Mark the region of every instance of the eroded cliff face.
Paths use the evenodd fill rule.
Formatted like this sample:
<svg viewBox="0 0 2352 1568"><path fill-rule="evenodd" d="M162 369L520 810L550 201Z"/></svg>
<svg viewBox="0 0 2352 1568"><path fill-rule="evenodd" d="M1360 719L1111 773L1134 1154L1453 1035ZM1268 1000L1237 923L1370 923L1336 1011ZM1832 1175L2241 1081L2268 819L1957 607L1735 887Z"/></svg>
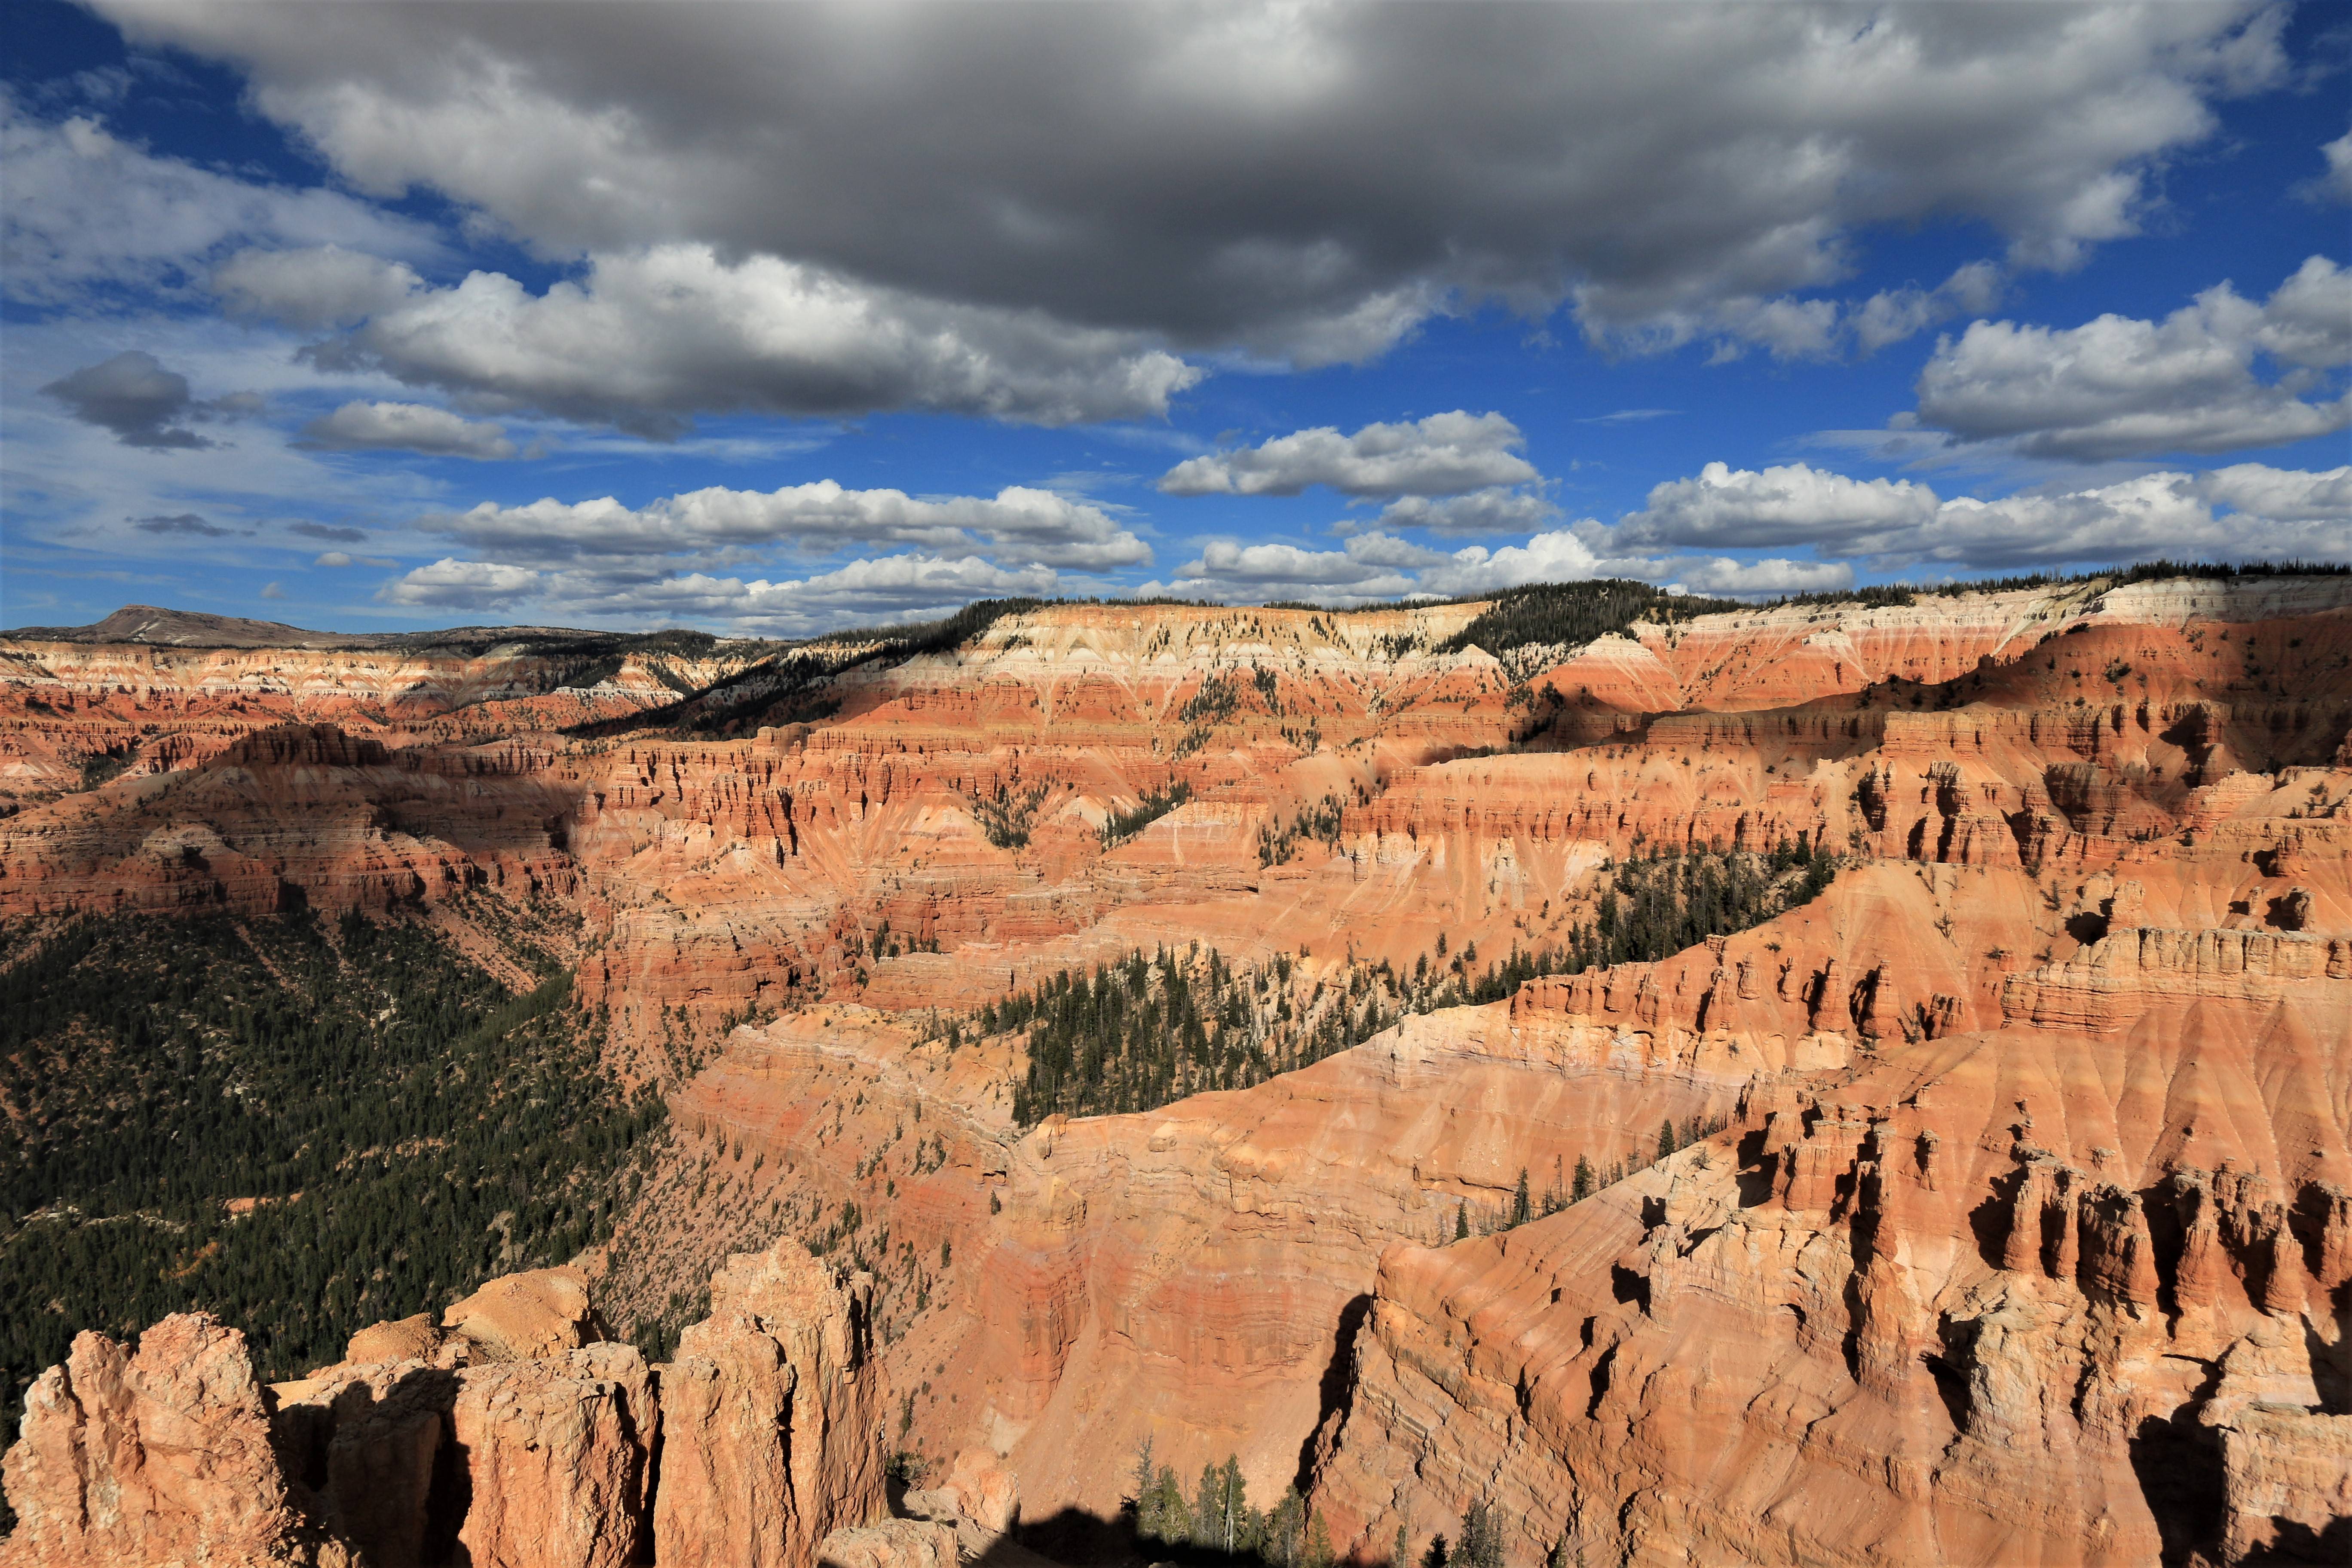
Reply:
<svg viewBox="0 0 2352 1568"><path fill-rule="evenodd" d="M870 1279L819 1261L791 1243L730 1259L712 1281L713 1316L688 1329L674 1363L650 1367L634 1346L604 1342L579 1276L562 1269L500 1279L447 1310L445 1330L421 1319L362 1331L344 1362L266 1389L257 1382L241 1335L200 1314L172 1316L140 1336L136 1353L99 1333L82 1333L68 1362L44 1373L5 1466L5 1493L20 1521L0 1550L9 1568L152 1568L273 1563L411 1568L457 1563L524 1568L620 1568L632 1563L810 1565L835 1531L855 1532L887 1517L880 1447L886 1393L866 1338ZM853 1534L845 1562L869 1561L872 1544Z"/></svg>
<svg viewBox="0 0 2352 1568"><path fill-rule="evenodd" d="M560 656L524 641L477 649L401 649L301 647L183 647L139 642L52 641L35 637L0 637L0 803L32 803L81 786L87 763L109 759L131 775L169 773L198 765L257 730L287 723L328 724L397 744L457 742L625 718L675 703L681 694L735 674L751 661L748 654L715 653L708 657Z"/></svg>
<svg viewBox="0 0 2352 1568"><path fill-rule="evenodd" d="M2073 1562L2234 1561L2287 1529L2336 1530L2328 1483L2272 1493L2264 1485L2338 1440L2347 1389L2344 1304L2352 1268L2342 1086L2352 1051L2352 942L2336 935L2126 929L2111 932L2071 962L2018 973L2002 985L2000 1026L1885 1041L1833 1086L1758 1082L1733 1129L1570 1211L1489 1241L1385 1257L1345 1411L1319 1456L1315 1497L1360 1543L1387 1542L1401 1521L1426 1530L1482 1496L1498 1502L1526 1552L1559 1539L1608 1561Z"/></svg>
<svg viewBox="0 0 2352 1568"><path fill-rule="evenodd" d="M1415 1551L1481 1498L1503 1509L1510 1562L1531 1564L1564 1536L1595 1561L2233 1562L2348 1527L2327 1464L2344 1421L2352 1052L2352 612L2340 577L2096 586L1702 617L1570 649L1435 652L1477 605L1347 616L1105 605L1007 616L956 652L848 668L794 721L722 741L558 732L541 708L470 704L462 725L253 725L0 821L0 912L13 919L86 907L392 910L464 925L474 900L540 900L579 913L578 984L647 1073L672 1075L676 1145L584 1275L616 1324L673 1315L730 1252L802 1237L871 1268L856 1318L893 1392L841 1388L768 1328L754 1283L712 1293L731 1349L680 1342L707 1411L823 1412L825 1431L879 1420L890 1447L998 1456L1030 1515L1117 1512L1141 1438L1183 1474L1237 1452L1257 1499L1299 1481L1344 1542L1381 1558L1402 1524ZM1070 967L1197 943L1239 966L1282 956L1297 1006L1370 965L1542 950L1590 918L1599 868L1660 845L1781 843L1839 854L1845 868L1815 902L1666 959L1528 982L1507 1001L1429 1013L1300 1071L1133 1115L1014 1123L1021 1037L982 1035L965 1012ZM334 1514L419 1543L457 1539L433 1478L469 1379L468 1432L557 1422L577 1505L661 1537L662 1493L601 1459L673 1379L593 1342L445 1369L441 1338L395 1357L449 1383L352 1382L354 1424L288 1473L405 1476ZM672 1510L678 1561L747 1550L722 1477L782 1500L791 1468L738 1451L712 1414L686 1443L714 1500ZM1518 1188L1565 1194L1578 1159L1644 1169L1561 1213L1489 1237ZM1111 816L1177 782L1190 799L1107 847ZM1721 1118L1727 1130L1654 1165L1659 1127ZM774 1504L800 1552L850 1519ZM522 1497L558 1484L535 1457L485 1483ZM465 1527L510 1540L528 1513L488 1510Z"/></svg>

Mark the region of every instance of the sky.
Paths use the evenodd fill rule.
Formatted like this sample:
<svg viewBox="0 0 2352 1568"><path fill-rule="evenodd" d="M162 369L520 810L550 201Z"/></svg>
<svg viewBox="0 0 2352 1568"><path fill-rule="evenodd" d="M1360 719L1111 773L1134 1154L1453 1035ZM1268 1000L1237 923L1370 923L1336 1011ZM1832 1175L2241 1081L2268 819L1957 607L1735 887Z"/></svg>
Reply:
<svg viewBox="0 0 2352 1568"><path fill-rule="evenodd" d="M14 0L0 85L0 626L83 624L133 602L354 631L512 622L784 637L926 617L982 596L1151 596L1349 605L1605 575L1741 598L2175 559L2352 561L2352 11L2332 4L1574 5L276 5L247 0Z"/></svg>

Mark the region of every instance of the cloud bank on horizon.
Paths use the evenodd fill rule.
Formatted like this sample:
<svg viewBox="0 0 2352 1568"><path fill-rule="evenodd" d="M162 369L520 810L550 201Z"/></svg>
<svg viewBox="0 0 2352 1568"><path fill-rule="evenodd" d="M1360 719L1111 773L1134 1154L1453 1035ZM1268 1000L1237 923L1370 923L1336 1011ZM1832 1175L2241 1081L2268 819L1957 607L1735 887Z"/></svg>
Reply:
<svg viewBox="0 0 2352 1568"><path fill-rule="evenodd" d="M2258 0L1978 8L1806 5L1624 7L826 5L668 6L355 4L293 12L268 0L28 0L0 101L12 195L1 218L1 625L94 618L130 597L331 625L425 625L463 615L789 634L926 616L982 595L1061 594L1360 603L1601 574L1748 596L2153 558L2352 559L2352 289L2342 34L2325 8Z"/></svg>

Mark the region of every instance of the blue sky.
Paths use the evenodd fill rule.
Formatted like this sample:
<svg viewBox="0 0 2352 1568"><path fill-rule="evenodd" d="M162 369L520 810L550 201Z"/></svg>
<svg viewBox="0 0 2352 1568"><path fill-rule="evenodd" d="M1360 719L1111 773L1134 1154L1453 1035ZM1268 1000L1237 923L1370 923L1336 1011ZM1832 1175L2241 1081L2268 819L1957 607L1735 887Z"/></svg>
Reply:
<svg viewBox="0 0 2352 1568"><path fill-rule="evenodd" d="M19 0L6 61L5 337L0 352L0 625L79 623L132 601L361 630L509 620L787 634L918 616L1004 593L1363 601L1604 574L1740 595L2180 557L2352 559L2346 362L2352 357L2352 23L2330 5L1083 7L345 5Z"/></svg>

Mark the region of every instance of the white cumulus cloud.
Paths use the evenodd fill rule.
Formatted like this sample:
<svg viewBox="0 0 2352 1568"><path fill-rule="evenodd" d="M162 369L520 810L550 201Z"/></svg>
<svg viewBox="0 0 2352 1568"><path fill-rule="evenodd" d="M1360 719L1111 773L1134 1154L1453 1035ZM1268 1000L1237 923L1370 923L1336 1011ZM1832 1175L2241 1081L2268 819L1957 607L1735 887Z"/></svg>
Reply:
<svg viewBox="0 0 2352 1568"><path fill-rule="evenodd" d="M1168 583L1146 584L1138 594L1169 594L1235 604L1297 598L1346 606L1410 597L1462 598L1537 583L1624 576L1690 591L1753 597L1848 586L1854 580L1851 566L1839 563L1604 553L1593 542L1609 545L1609 531L1590 523L1533 534L1523 543L1493 548L1471 544L1444 554L1381 534L1359 535L1339 551L1315 551L1284 543L1244 545L1222 542L1210 544Z"/></svg>
<svg viewBox="0 0 2352 1568"><path fill-rule="evenodd" d="M489 460L512 458L518 450L497 423L468 421L445 409L407 403L353 401L305 426L299 444L323 450L409 450L430 456L453 456Z"/></svg>
<svg viewBox="0 0 2352 1568"><path fill-rule="evenodd" d="M1532 531L1559 515L1559 508L1532 488L1489 487L1460 495L1439 498L1407 495L1389 503L1378 515L1377 525L1385 528L1417 528L1459 534Z"/></svg>
<svg viewBox="0 0 2352 1568"><path fill-rule="evenodd" d="M1318 484L1351 496L1444 495L1532 481L1540 476L1520 453L1525 438L1513 422L1499 413L1475 415L1457 410L1411 422L1374 423L1349 436L1331 426L1305 429L1249 447L1192 458L1171 468L1159 482L1162 491L1176 495L1294 495Z"/></svg>
<svg viewBox="0 0 2352 1568"><path fill-rule="evenodd" d="M1939 499L1927 486L1906 480L1860 480L1803 464L1735 470L1720 461L1707 463L1695 478L1664 482L1652 488L1645 509L1622 518L1617 533L1627 546L1690 545L1732 548L1809 544L1828 552L1853 540L1918 526L1933 519Z"/></svg>
<svg viewBox="0 0 2352 1568"><path fill-rule="evenodd" d="M462 608L471 610L504 610L537 595L543 581L541 573L526 568L494 563L464 561L445 557L428 565L416 568L380 590L376 597L383 602L406 606Z"/></svg>
<svg viewBox="0 0 2352 1568"><path fill-rule="evenodd" d="M1056 574L1045 567L1009 569L976 556L946 558L919 553L899 553L850 563L831 572L779 580L688 572L640 581L614 581L588 572L542 572L446 559L412 571L380 590L378 599L406 606L504 612L527 603L550 618L660 623L690 620L725 622L740 632L798 637L859 622L895 622L947 613L980 596L1050 595L1060 584Z"/></svg>
<svg viewBox="0 0 2352 1568"><path fill-rule="evenodd" d="M2292 371L2270 382L2256 374L2259 354L2305 372L2333 368L2352 358L2352 276L2326 258L2314 256L2262 304L2247 300L2224 281L2158 322L2108 314L2071 331L1979 320L1957 339L1943 339L1918 380L1918 421L1965 442L2007 440L2030 456L2090 460L2181 451L2212 454L2290 442L2344 429L2352 420L2352 398L2308 401L2300 395L2309 379Z"/></svg>
<svg viewBox="0 0 2352 1568"><path fill-rule="evenodd" d="M710 487L630 507L612 498L507 505L487 501L462 512L426 515L415 525L464 549L387 583L378 597L402 605L508 609L528 603L545 616L630 621L685 617L723 620L746 630L796 636L858 620L893 620L931 613L987 595L1047 595L1065 590L1064 571L1092 573L1149 563L1150 547L1096 504L1053 491L1014 485L990 496L914 497L895 489L850 489L829 480L760 491ZM773 563L780 551L818 561L856 552L862 556L815 572L780 573Z"/></svg>
<svg viewBox="0 0 2352 1568"><path fill-rule="evenodd" d="M2162 471L2100 486L2048 488L1990 500L1938 497L1927 486L1910 481L1861 480L1801 465L1749 472L1715 462L1696 478L1655 486L1647 507L1611 528L1584 526L1581 537L1604 553L1664 546L1732 548L1806 545L1829 561L1869 559L1888 569L1927 562L1975 570L2119 563L2155 558L2342 560L2352 557L2352 467L2315 473L2247 462L2201 473ZM1726 585L1735 579L1718 574L1712 580L1691 574L1685 581Z"/></svg>
<svg viewBox="0 0 2352 1568"><path fill-rule="evenodd" d="M2253 517L2288 522L2333 522L2352 530L2352 465L2321 472L2280 469L2258 463L2242 463L2210 471L2199 477L2198 490L2205 499Z"/></svg>
<svg viewBox="0 0 2352 1568"><path fill-rule="evenodd" d="M2304 193L2312 199L2352 205L2352 131L2345 135L2323 145L2320 151L2326 165L2325 173L2304 187Z"/></svg>
<svg viewBox="0 0 2352 1568"><path fill-rule="evenodd" d="M983 549L993 558L1027 564L1095 570L1147 563L1150 547L1096 505L1050 490L1009 486L993 497L916 498L893 489L854 490L827 479L764 492L714 487L668 497L632 509L609 497L572 503L547 499L516 507L484 502L467 511L428 519L425 525L480 552L544 565L592 561L633 562L684 555L709 563L748 549L783 543L819 555L850 548L909 545L942 552Z"/></svg>

